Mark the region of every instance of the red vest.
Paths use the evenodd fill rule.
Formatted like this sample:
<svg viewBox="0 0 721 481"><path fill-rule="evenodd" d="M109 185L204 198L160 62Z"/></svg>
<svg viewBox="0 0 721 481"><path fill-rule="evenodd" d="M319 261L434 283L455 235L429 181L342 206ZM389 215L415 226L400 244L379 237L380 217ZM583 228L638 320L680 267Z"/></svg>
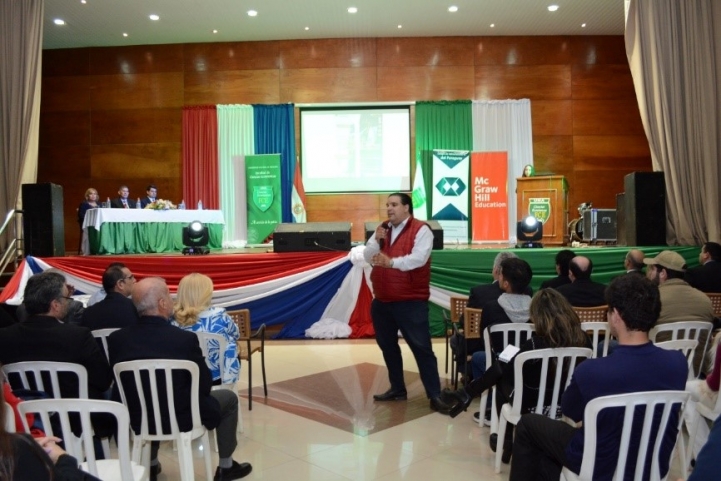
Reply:
<svg viewBox="0 0 721 481"><path fill-rule="evenodd" d="M403 271L392 268L374 267L371 273L371 279L375 298L383 302L418 300L427 301L430 296L430 258L423 266L409 271ZM403 229L391 245L389 234L381 252L392 258L400 257L410 254L413 248L416 236L420 228L427 224L410 217Z"/></svg>

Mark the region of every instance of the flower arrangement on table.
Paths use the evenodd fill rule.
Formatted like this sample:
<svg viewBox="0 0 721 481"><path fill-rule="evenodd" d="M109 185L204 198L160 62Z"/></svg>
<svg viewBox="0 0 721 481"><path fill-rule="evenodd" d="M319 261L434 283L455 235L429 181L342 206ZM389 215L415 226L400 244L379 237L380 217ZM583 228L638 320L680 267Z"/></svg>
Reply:
<svg viewBox="0 0 721 481"><path fill-rule="evenodd" d="M172 210L177 209L177 206L170 201L161 199L156 199L155 201L146 205L145 209L158 210Z"/></svg>

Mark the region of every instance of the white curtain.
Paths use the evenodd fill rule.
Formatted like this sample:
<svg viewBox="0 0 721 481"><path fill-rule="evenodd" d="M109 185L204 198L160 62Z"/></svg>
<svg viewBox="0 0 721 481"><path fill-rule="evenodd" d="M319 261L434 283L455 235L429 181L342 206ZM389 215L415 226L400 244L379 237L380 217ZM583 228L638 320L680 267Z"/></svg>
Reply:
<svg viewBox="0 0 721 481"><path fill-rule="evenodd" d="M716 64L718 54L716 47L718 36L718 6L714 9L719 0L632 0L629 5L625 36L626 50L644 128L649 143L654 171L664 171L667 197L667 240L669 244L697 245L707 241L718 241L721 236L721 167L718 162L721 151L720 133L721 117L717 107L721 104L720 78Z"/></svg>
<svg viewBox="0 0 721 481"><path fill-rule="evenodd" d="M509 242L516 243L515 228L517 218L517 210L515 190L515 178L522 176L524 165L533 164L533 155L531 113L531 105L528 99L513 100L473 101L472 108L473 136L473 151L477 152L490 151L506 151L508 155L508 173L509 191L508 202Z"/></svg>
<svg viewBox="0 0 721 481"><path fill-rule="evenodd" d="M223 239L223 248L244 247L247 241L247 219L244 159L246 155L254 153L254 122L253 107L249 105L217 105L218 127L218 142L220 201L220 207L224 214L226 224Z"/></svg>

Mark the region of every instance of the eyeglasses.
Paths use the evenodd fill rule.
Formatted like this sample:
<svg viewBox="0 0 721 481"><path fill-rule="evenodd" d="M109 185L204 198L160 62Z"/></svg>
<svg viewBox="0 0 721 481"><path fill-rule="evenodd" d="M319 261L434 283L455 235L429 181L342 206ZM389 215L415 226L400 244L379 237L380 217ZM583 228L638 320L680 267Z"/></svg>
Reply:
<svg viewBox="0 0 721 481"><path fill-rule="evenodd" d="M124 280L135 279L135 276L132 274L126 277L124 277L120 280L126 281Z"/></svg>
<svg viewBox="0 0 721 481"><path fill-rule="evenodd" d="M60 296L60 298L68 300L72 300L70 301L75 300L71 297L67 296Z"/></svg>

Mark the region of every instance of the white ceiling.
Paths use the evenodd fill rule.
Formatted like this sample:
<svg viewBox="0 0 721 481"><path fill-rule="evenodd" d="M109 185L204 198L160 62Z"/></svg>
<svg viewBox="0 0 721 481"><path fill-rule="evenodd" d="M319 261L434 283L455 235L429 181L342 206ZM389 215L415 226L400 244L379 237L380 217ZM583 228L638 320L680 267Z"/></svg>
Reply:
<svg viewBox="0 0 721 481"><path fill-rule="evenodd" d="M624 0L84 0L45 0L43 49L152 44L330 38L519 35L623 35ZM552 3L560 8L553 14L546 9ZM60 17L67 23L59 27L52 22ZM359 8L357 14L348 14L347 9L352 6ZM159 14L160 21L150 21L149 14ZM256 17L249 17L246 12L253 9L259 13ZM456 13L447 12L450 5L459 7Z"/></svg>

